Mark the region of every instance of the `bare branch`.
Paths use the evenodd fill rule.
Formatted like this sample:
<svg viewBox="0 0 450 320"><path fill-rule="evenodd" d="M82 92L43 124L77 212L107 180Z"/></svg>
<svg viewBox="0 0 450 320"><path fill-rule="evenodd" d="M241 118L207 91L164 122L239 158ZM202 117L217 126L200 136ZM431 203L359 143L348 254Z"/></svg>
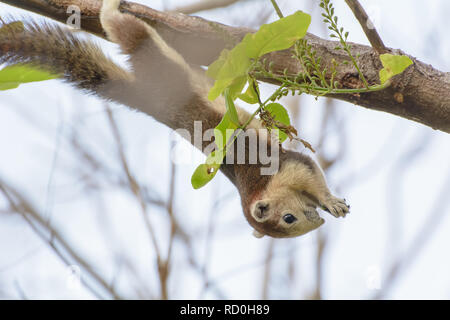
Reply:
<svg viewBox="0 0 450 320"><path fill-rule="evenodd" d="M271 0L271 2L277 14L280 19L284 17L276 1L277 0Z"/></svg>
<svg viewBox="0 0 450 320"><path fill-rule="evenodd" d="M14 285L19 296L21 300L29 300L28 296L25 292L17 279L14 280Z"/></svg>
<svg viewBox="0 0 450 320"><path fill-rule="evenodd" d="M317 242L316 265L316 272L315 287L313 293L307 298L315 300L319 300L323 299L322 295L322 291L324 274L323 269L324 271L324 256L328 242L327 234L326 236L322 230L318 230L317 237L318 235Z"/></svg>
<svg viewBox="0 0 450 320"><path fill-rule="evenodd" d="M164 299L168 299L168 280L170 269L171 257L172 259L173 246L178 225L175 219L174 212L175 195L175 191L176 179L175 181L176 173L176 164L171 160L170 177L169 195L166 209L169 216L170 222L170 227L169 246L168 246L166 259L160 269L161 286L162 292L162 296ZM173 148L175 143L172 141L170 147Z"/></svg>
<svg viewBox="0 0 450 320"><path fill-rule="evenodd" d="M205 240L204 257L203 265L199 271L200 271L203 282L203 287L201 291L198 299L202 299L206 293L207 290L214 285L209 278L209 272L210 262L212 254L213 246L214 235L216 226L215 220L216 216L222 205L226 201L231 197L234 196L234 192L227 194L224 196L215 200L211 207L208 220ZM223 294L219 293L220 294L223 296Z"/></svg>
<svg viewBox="0 0 450 320"><path fill-rule="evenodd" d="M272 262L274 251L274 246L275 242L274 239L270 239L269 244L267 249L266 258L264 266L263 284L262 291L262 300L266 300L269 299L269 289L271 277L272 266Z"/></svg>
<svg viewBox="0 0 450 320"><path fill-rule="evenodd" d="M352 11L359 22L362 28L373 48L380 54L388 53L389 51L384 44L375 27L362 6L358 0L345 0L345 1Z"/></svg>

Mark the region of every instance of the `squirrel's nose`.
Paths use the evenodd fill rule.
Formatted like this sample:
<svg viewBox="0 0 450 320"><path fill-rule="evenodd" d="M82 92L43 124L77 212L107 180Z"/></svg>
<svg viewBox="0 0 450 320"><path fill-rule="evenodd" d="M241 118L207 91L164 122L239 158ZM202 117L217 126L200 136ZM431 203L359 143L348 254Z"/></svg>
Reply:
<svg viewBox="0 0 450 320"><path fill-rule="evenodd" d="M262 219L264 218L267 213L269 208L269 204L261 201L257 203L255 207L255 218Z"/></svg>

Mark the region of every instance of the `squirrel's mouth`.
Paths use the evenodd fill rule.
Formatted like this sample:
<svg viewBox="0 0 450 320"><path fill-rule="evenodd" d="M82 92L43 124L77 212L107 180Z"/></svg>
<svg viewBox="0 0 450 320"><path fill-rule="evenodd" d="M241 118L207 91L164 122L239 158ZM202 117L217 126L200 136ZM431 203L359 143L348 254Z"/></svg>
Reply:
<svg viewBox="0 0 450 320"><path fill-rule="evenodd" d="M325 220L322 218L316 210L307 210L309 211L305 211L304 214L307 220L314 223L324 223Z"/></svg>

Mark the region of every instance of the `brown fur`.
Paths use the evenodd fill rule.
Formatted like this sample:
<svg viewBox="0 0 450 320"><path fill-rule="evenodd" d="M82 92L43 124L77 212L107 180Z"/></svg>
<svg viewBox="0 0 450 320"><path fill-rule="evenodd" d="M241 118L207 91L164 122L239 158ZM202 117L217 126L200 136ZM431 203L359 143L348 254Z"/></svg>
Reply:
<svg viewBox="0 0 450 320"><path fill-rule="evenodd" d="M116 43L120 43L122 51L126 54L130 54L135 52L149 36L148 32L148 28L146 24L140 21L136 21L137 19L133 16L126 14L117 14L110 18L114 19L114 23L110 23L110 30L108 30L108 34L110 38L110 40Z"/></svg>
<svg viewBox="0 0 450 320"><path fill-rule="evenodd" d="M0 32L0 62L14 63L27 62L62 75L68 81L101 97L122 103L146 113L173 129L185 128L194 136L194 121L201 121L203 131L216 127L225 112L225 105L222 97L211 103L206 97L212 82L205 77L203 70L188 65L180 54L167 45L153 28L131 15L123 14L118 11L119 0L104 0L100 16L102 25L110 39L120 45L124 53L129 54L133 72L128 72L117 66L103 54L99 47L89 42L80 40L65 29L47 24L26 23L24 32ZM272 176L260 175L261 161L254 164L223 164L220 169L236 186L240 193L244 215L258 236L289 237L301 235L318 227L324 222L315 211L316 206L324 208L336 217L343 216L349 211L344 201L331 195L320 169L310 157L291 151L281 152L277 144L280 157L280 171ZM238 107L239 118L242 124L251 116ZM267 204L267 211L263 214L256 214L257 204ZM283 218L287 213L296 217L296 222L288 224ZM252 120L250 128L262 128L258 120ZM245 142L245 154L248 159L250 144ZM211 142L204 141L201 147L203 150Z"/></svg>
<svg viewBox="0 0 450 320"><path fill-rule="evenodd" d="M92 92L96 92L98 87L108 81L118 79L126 79L130 77L127 72L119 67L106 57L98 46L90 42L82 40L76 37L67 29L51 24L43 22L39 23L33 21L24 23L25 30L17 32L13 30L3 29L0 33L0 63L30 63L56 74L60 74L69 82L74 84L81 89L86 89Z"/></svg>

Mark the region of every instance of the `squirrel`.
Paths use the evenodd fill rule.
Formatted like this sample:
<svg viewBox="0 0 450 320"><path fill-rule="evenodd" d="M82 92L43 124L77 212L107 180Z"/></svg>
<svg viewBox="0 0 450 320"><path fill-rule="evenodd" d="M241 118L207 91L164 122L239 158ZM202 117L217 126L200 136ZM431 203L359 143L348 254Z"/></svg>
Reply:
<svg viewBox="0 0 450 320"><path fill-rule="evenodd" d="M65 81L84 91L108 101L114 101L145 113L173 129L183 128L194 133L194 121L201 121L203 130L215 128L221 120L226 110L224 98L220 97L214 101L209 101L207 97L211 82L199 66L189 65L180 54L170 47L152 27L136 17L119 11L120 0L103 0L100 15L100 22L109 40L119 45L122 51L129 59L131 70L125 70L117 65L103 53L100 47L94 43L76 37L69 29L45 22L27 21L22 30L3 28L0 34L0 63L28 63L56 74L61 74ZM325 221L317 212L318 207L337 217L344 217L350 210L344 199L332 196L320 167L308 156L294 151L281 149L279 150L279 171L272 175L260 175L261 164L229 164L224 162L220 169L239 190L244 215L254 230L253 235L258 238L266 235L277 238L300 236L321 226ZM239 122L244 123L251 115L238 107ZM251 128L263 128L258 119L252 119Z"/></svg>

